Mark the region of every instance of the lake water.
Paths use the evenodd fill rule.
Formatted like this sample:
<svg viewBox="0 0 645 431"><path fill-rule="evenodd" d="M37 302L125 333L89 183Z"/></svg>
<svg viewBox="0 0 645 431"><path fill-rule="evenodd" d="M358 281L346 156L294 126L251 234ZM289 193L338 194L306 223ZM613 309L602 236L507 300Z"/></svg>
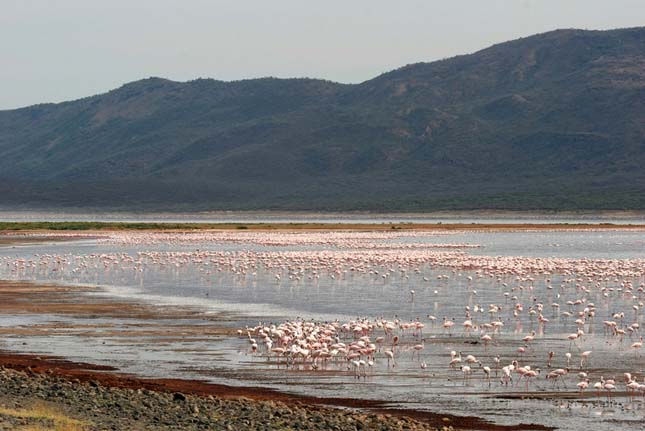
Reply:
<svg viewBox="0 0 645 431"><path fill-rule="evenodd" d="M122 233L71 241L0 248L0 278L100 286L99 294L154 304L196 307L210 313L231 312L232 319L221 324L236 329L300 319L331 322L361 319L424 323L423 332L397 330L401 340L395 348L397 367L389 368L381 348L365 378L355 378L345 359L314 370L309 363L289 370L262 352L253 354L246 335L216 338L213 342L193 339L123 345L108 337L79 338L68 336L34 338L25 348L18 337L2 340L12 349L64 355L76 360L118 364L124 370L148 376L195 377L228 384L267 386L292 392L332 397L359 397L391 401L393 405L453 414L480 416L500 424L537 423L571 429L642 429L645 405L642 397L607 402L604 396L593 398L519 400L503 398L506 394L576 393L582 351L593 351L584 367L592 385L601 378L616 378L618 389L624 392L623 372L630 372L643 384L644 355L629 347L642 335L643 311L645 272L645 231L592 231L476 232L437 233L425 232L260 233L242 232L179 234ZM501 367L514 361L542 371L532 382L500 384ZM463 358L470 354L492 369L490 382L476 362L471 376L448 366L451 351L461 352ZM0 326L25 325L63 319L59 316L1 316ZM544 377L555 368L569 368L569 374L555 382ZM623 336L608 334L604 321L615 321ZM493 322L504 323L499 335L485 328ZM469 319L477 329L467 334L462 323ZM580 329L585 333L573 342L566 337ZM480 337L492 333L494 342L485 346ZM351 343L353 335L339 334L340 342ZM111 324L124 327L134 322L116 319ZM209 322L197 319L184 324L208 326ZM412 345L422 344L420 356L413 356ZM454 321L452 330L443 328L443 321ZM534 332L534 341L521 340ZM554 352L550 368L547 352Z"/></svg>

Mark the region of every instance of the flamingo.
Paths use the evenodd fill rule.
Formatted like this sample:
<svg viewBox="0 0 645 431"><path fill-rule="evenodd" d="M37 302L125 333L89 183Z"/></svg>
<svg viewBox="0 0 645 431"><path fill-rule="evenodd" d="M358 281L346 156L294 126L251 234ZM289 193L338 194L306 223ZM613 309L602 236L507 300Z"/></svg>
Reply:
<svg viewBox="0 0 645 431"><path fill-rule="evenodd" d="M448 335L451 336L451 330L455 323L451 320L448 320L445 316L444 318L443 325L442 325L444 329L448 331Z"/></svg>
<svg viewBox="0 0 645 431"><path fill-rule="evenodd" d="M486 334L483 334L480 339L483 341L485 350L490 342L492 341L492 337L490 335Z"/></svg>
<svg viewBox="0 0 645 431"><path fill-rule="evenodd" d="M531 331L530 335L525 336L522 340L526 343L526 347L528 347L530 343L534 340L536 334L535 330Z"/></svg>
<svg viewBox="0 0 645 431"><path fill-rule="evenodd" d="M466 362L469 364L482 363L473 355L467 355L465 359L465 363Z"/></svg>
<svg viewBox="0 0 645 431"><path fill-rule="evenodd" d="M490 388L491 384L491 371L490 367L486 366L481 366L481 362L480 365L480 366L482 369L485 375L485 377L488 383L488 387Z"/></svg>
<svg viewBox="0 0 645 431"><path fill-rule="evenodd" d="M515 367L513 364L510 365L502 367L502 375L501 382L507 386L508 386L509 380L512 384L513 379L512 377L512 373Z"/></svg>
<svg viewBox="0 0 645 431"><path fill-rule="evenodd" d="M596 391L596 394L599 398L600 396L600 392L603 388L603 385L602 378L601 376L601 381L596 382L593 387Z"/></svg>
<svg viewBox="0 0 645 431"><path fill-rule="evenodd" d="M567 339L570 341L569 350L571 350L571 347L574 341L579 337L578 333L572 333L567 336Z"/></svg>
<svg viewBox="0 0 645 431"><path fill-rule="evenodd" d="M643 344L643 340L642 335L639 339L639 341L633 343L630 347L640 356L640 349L641 349Z"/></svg>
<svg viewBox="0 0 645 431"><path fill-rule="evenodd" d="M589 383L590 383L589 379L585 379L577 384L577 388L578 387L580 391L580 395L582 396L583 392L589 387Z"/></svg>
<svg viewBox="0 0 645 431"><path fill-rule="evenodd" d="M553 351L549 351L548 353L547 366L549 368L551 368L552 364L552 361L554 357L554 353Z"/></svg>
<svg viewBox="0 0 645 431"><path fill-rule="evenodd" d="M631 380L627 383L626 388L630 393L630 398L633 399L633 398L640 386L638 382L634 380Z"/></svg>
<svg viewBox="0 0 645 431"><path fill-rule="evenodd" d="M471 366L465 365L461 367L461 368L464 378L464 383L465 385L468 377L472 372Z"/></svg>
<svg viewBox="0 0 645 431"><path fill-rule="evenodd" d="M449 363L449 367L453 369L456 368L457 365L461 364L462 360L461 356L461 352L458 353L453 351L451 353L451 359Z"/></svg>
<svg viewBox="0 0 645 431"><path fill-rule="evenodd" d="M547 374L546 378L552 380L553 380L553 385L555 388L555 385L559 382L561 378L567 374L568 374L568 368L566 369L561 369L561 368L553 371ZM563 380L563 384L566 388L566 385Z"/></svg>
<svg viewBox="0 0 645 431"><path fill-rule="evenodd" d="M536 378L540 372L540 369L529 369L524 375L524 377L526 381L526 391L528 391L530 382L532 378Z"/></svg>
<svg viewBox="0 0 645 431"><path fill-rule="evenodd" d="M471 320L469 319L463 322L464 331L464 335L469 336L470 336L470 333L473 327L473 324Z"/></svg>
<svg viewBox="0 0 645 431"><path fill-rule="evenodd" d="M608 382L603 385L604 388L607 392L607 396L610 401L611 401L611 392L615 390L616 388L616 386L612 383L611 383Z"/></svg>
<svg viewBox="0 0 645 431"><path fill-rule="evenodd" d="M414 358L414 354L416 351L418 358L419 361L420 359L420 354L421 352L424 348L424 344L418 344L413 346L412 358Z"/></svg>
<svg viewBox="0 0 645 431"><path fill-rule="evenodd" d="M385 357L386 355L388 366L389 369L390 365L390 361L392 361L393 365L392 364L393 369L396 364L396 362L394 358L394 354L392 350L386 350L384 353Z"/></svg>
<svg viewBox="0 0 645 431"><path fill-rule="evenodd" d="M588 362L590 356L592 352L593 351L585 351L581 353L580 365L580 369L583 369L583 365Z"/></svg>

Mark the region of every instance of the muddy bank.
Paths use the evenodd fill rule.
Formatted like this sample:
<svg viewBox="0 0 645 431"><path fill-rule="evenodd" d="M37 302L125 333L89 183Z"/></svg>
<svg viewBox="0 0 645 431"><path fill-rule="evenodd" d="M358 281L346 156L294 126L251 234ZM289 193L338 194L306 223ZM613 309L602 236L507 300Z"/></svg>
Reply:
<svg viewBox="0 0 645 431"><path fill-rule="evenodd" d="M176 320L197 318L214 322L210 329L212 334L223 335L231 335L234 331L221 325L222 322L236 321L237 315L223 312L207 315L197 309L143 304L119 300L105 296L90 296L85 294L100 291L99 288L91 287L35 284L27 282L13 281L0 281L0 314L10 315L33 314L66 315L89 319L96 318L109 318L150 321L162 317L168 320ZM71 329L63 323L51 327L41 326L31 326L34 331L62 328ZM199 332L204 334L204 327L199 327ZM77 329L82 325L75 325ZM190 331L190 327L183 330Z"/></svg>

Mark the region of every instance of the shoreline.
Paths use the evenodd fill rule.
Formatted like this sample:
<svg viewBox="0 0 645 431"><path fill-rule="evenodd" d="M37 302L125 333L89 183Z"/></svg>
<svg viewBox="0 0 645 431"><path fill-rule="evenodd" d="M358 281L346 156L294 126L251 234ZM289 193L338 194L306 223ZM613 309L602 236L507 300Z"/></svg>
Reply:
<svg viewBox="0 0 645 431"><path fill-rule="evenodd" d="M217 399L244 399L256 402L278 402L301 407L306 410L331 409L349 410L353 414L389 415L394 418L416 421L439 429L447 425L466 430L503 431L526 430L549 430L553 428L533 424L497 425L477 417L456 416L428 411L393 407L386 401L366 400L351 398L324 398L308 395L299 395L272 389L253 386L236 386L210 383L200 380L173 378L152 379L119 372L118 364L100 365L71 361L64 358L39 354L20 353L13 351L0 351L0 367L25 372L31 375L43 375L59 378L79 384L101 385L107 387L133 391L144 390L166 393L181 393L203 398L213 397ZM7 314L57 315L64 316L132 318L147 320L164 313L164 317L177 319L201 317L200 311L173 307L163 307L107 298L75 294L93 289L56 285L41 285L23 282L0 282L0 313ZM28 341L28 336L45 334L53 336L78 326L60 324L15 328L0 328L1 337L19 336ZM130 329L120 336L136 338L142 335L173 335L173 331L181 332L185 336L189 329L182 325L161 329L152 325ZM232 335L232 329L218 325L229 317L225 314L207 317L212 324L207 329L202 326L193 329L193 336L213 336ZM79 336L93 336L93 332L84 332L91 324L82 326Z"/></svg>
<svg viewBox="0 0 645 431"><path fill-rule="evenodd" d="M308 409L340 412L339 408L359 414L369 414L417 421L433 427L451 426L456 429L489 431L550 430L555 428L535 424L498 425L476 417L458 416L421 410L388 407L389 403L381 400L365 400L353 398L321 398L313 396L298 395L261 387L224 385L194 380L169 378L159 379L149 379L118 373L114 367L74 362L52 356L11 353L0 351L0 367L26 373L31 376L45 375L80 384L137 391L142 390L173 394L177 393L210 399L232 400L243 399L247 401L263 402L270 401Z"/></svg>
<svg viewBox="0 0 645 431"><path fill-rule="evenodd" d="M0 241L9 242L11 237L18 238L28 235L36 236L30 243L38 242L37 234L55 234L68 233L97 234L109 232L139 231L143 232L222 231L337 231L419 231L455 232L466 231L499 232L528 231L645 231L645 224L601 223L441 223L392 222L388 223L309 223L305 222L285 223L181 223L147 223L111 222L0 222ZM46 237L39 239L46 241L51 239Z"/></svg>
<svg viewBox="0 0 645 431"><path fill-rule="evenodd" d="M240 396L195 395L189 391L178 391L184 387L162 385L156 382L148 383L131 378L87 370L87 364L80 364L86 371L75 371L71 363L57 361L43 372L37 367L30 367L27 363L43 364L43 358L8 358L3 355L2 362L8 361L8 367L0 366L0 430L6 431L18 429L94 431L109 429L118 430L143 429L150 431L165 430L209 430L213 429L232 430L295 430L304 427L313 430L394 430L437 431L436 427L411 418L306 405L299 403L289 403L275 399L257 400ZM453 430L453 426L441 426L442 431ZM71 423L74 427L59 427Z"/></svg>

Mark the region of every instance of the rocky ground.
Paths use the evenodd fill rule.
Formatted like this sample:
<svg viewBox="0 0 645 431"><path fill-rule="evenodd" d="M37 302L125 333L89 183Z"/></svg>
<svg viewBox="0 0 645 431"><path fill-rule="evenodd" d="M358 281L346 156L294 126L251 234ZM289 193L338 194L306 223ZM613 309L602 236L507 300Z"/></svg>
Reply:
<svg viewBox="0 0 645 431"><path fill-rule="evenodd" d="M277 401L260 401L243 398L233 399L221 399L210 396L204 397L180 393L160 392L143 389L138 390L112 387L106 387L95 381L83 382L46 374L38 374L0 368L0 430L40 429L45 430L300 430L435 430L430 425L408 418L306 405L290 405ZM444 429L453 429L448 424Z"/></svg>

